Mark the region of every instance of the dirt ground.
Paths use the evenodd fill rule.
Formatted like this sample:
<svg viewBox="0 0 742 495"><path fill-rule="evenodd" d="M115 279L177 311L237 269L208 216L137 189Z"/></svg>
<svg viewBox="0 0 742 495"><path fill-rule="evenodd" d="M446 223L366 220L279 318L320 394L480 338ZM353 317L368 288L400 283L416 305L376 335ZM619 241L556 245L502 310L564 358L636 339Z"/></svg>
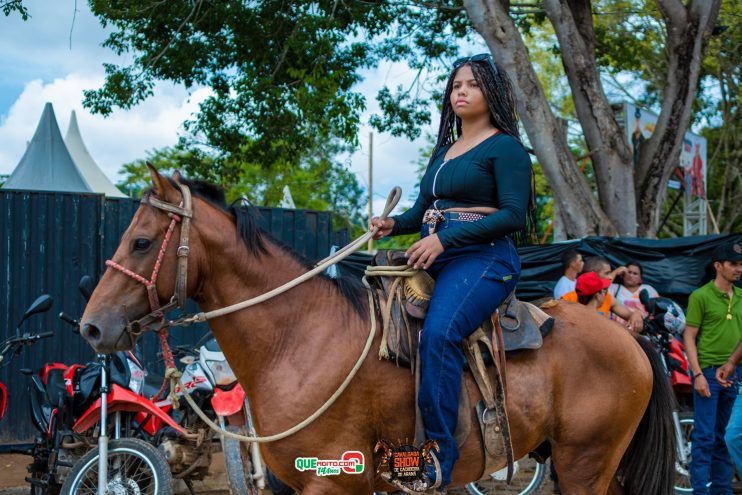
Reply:
<svg viewBox="0 0 742 495"><path fill-rule="evenodd" d="M30 457L21 455L0 455L0 495L27 495L29 491L29 485L24 479L27 474L26 467L30 461ZM197 494L220 495L228 495L223 454L219 453L214 455L210 471L211 475L204 480L194 482L194 488ZM178 482L175 486L174 494L189 494L187 488L182 482Z"/></svg>
<svg viewBox="0 0 742 495"><path fill-rule="evenodd" d="M27 495L29 491L29 485L24 479L27 474L26 468L31 457L20 455L0 455L0 495ZM198 495L229 495L226 478L224 460L222 453L216 453L214 457L210 471L211 475L201 482L194 482L194 489ZM184 495L189 493L184 484L180 482L175 486L174 495ZM552 494L551 483L548 478L538 493L547 494ZM449 490L450 495L460 495L466 493L464 489ZM262 495L268 495L272 492L265 490Z"/></svg>

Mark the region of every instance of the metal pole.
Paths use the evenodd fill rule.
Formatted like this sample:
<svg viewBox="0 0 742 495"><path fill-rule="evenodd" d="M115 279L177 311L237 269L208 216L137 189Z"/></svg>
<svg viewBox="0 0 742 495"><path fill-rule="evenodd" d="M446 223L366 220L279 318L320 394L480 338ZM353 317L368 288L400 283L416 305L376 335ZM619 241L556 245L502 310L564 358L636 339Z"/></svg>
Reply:
<svg viewBox="0 0 742 495"><path fill-rule="evenodd" d="M369 172L368 187L369 191L368 206L368 213L369 223L373 216L373 132L369 132ZM373 249L373 239L368 239L368 252L371 253Z"/></svg>
<svg viewBox="0 0 742 495"><path fill-rule="evenodd" d="M263 490L265 487L265 473L263 467L263 463L258 444L257 442L250 442L249 447L254 470L254 474L253 478L256 483L258 489ZM248 434L255 437L257 434L252 417L251 412L250 404L247 396L245 396L244 403L244 407L245 415L247 420Z"/></svg>
<svg viewBox="0 0 742 495"><path fill-rule="evenodd" d="M107 489L108 453L107 418L107 409L108 377L107 370L108 360L106 356L102 355L97 355L101 365L101 386L100 390L101 412L101 431L98 439L99 451L98 474L98 495L106 495L108 491Z"/></svg>

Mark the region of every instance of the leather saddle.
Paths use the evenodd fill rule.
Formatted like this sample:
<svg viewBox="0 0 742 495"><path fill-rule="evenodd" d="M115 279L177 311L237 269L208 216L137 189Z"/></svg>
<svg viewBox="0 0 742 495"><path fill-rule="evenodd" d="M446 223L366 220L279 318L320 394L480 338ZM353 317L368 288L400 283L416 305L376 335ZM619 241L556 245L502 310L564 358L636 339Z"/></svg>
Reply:
<svg viewBox="0 0 742 495"><path fill-rule="evenodd" d="M554 319L535 305L517 300L512 292L492 317L462 342L467 364L482 398L475 406L484 446L484 469L482 475L507 467L508 483L513 475L514 460L506 407L506 376L505 367L506 353L522 349L537 349L542 346L543 338L553 327ZM378 357L396 361L398 366L409 366L414 374L416 397L419 391L421 374L418 353L419 335L434 287L434 281L427 273L408 267L403 253L399 251L380 251L374 259L375 265L367 267L364 278L374 294L376 308L370 308L382 315L382 337ZM467 391L462 386L455 439L460 447L470 433L471 414ZM424 440L423 418L419 407L416 407L416 446ZM488 360L492 367L487 367Z"/></svg>
<svg viewBox="0 0 742 495"><path fill-rule="evenodd" d="M378 310L382 316L383 328L383 337L379 352L381 358L393 360L400 366L414 368L414 361L417 354L417 347L428 304L434 287L434 281L426 272L409 268L403 251L379 251L374 258L374 265L367 268L366 277L373 291ZM552 329L554 320L538 306L517 299L513 291L506 299L497 311L502 332L505 353L523 349L539 349L542 345L543 339ZM494 328L492 321L488 320L481 326L491 342Z"/></svg>

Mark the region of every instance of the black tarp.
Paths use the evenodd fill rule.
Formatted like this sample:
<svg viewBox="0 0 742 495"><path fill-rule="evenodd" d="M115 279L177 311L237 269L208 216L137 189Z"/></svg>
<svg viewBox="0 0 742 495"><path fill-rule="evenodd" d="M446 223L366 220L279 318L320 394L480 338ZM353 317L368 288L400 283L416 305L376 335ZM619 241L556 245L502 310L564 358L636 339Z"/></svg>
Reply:
<svg viewBox="0 0 742 495"><path fill-rule="evenodd" d="M727 242L742 242L742 234L698 236L659 240L636 238L587 237L577 240L544 245L525 246L518 249L522 266L521 277L517 287L517 297L526 300L532 300L552 294L555 283L562 274L560 256L565 250L576 249L585 259L597 255L608 259L614 268L632 260L642 264L644 283L650 284L662 295L671 298L685 307L690 293L713 278L714 272L711 263L711 253L717 245ZM339 264L340 272L360 276L370 260L370 255L363 253L355 253Z"/></svg>

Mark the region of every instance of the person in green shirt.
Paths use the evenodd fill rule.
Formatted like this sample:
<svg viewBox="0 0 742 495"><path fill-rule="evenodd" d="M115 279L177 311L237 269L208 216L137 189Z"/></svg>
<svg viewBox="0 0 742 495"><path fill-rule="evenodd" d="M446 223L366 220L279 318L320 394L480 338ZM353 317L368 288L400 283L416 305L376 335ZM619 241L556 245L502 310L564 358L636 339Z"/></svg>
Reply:
<svg viewBox="0 0 742 495"><path fill-rule="evenodd" d="M684 335L687 355L693 375L694 389L694 429L692 435L691 467L690 472L694 495L709 494L709 481L715 494L731 494L732 464L725 442L725 433L738 392L737 387L726 387L716 380L716 371L726 363L742 337L742 289L734 286L742 274L742 247L738 242L719 245L713 252L712 260L716 275L715 279L693 292L690 296ZM737 382L736 370L734 376Z"/></svg>

